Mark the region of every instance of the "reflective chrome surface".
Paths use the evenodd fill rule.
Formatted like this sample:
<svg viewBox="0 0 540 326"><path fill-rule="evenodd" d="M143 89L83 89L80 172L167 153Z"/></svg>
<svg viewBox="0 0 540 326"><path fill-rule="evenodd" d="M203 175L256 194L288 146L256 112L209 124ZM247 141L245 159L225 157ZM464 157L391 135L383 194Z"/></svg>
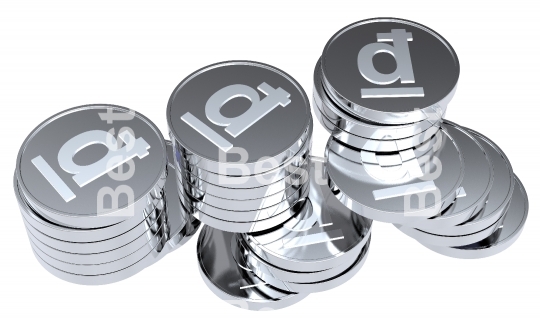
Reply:
<svg viewBox="0 0 540 326"><path fill-rule="evenodd" d="M313 98L315 113L319 120L323 125L328 126L330 132L337 128L341 130L363 138L382 140L400 139L412 137L426 131L430 127L440 124L442 116L438 114L430 114L425 119L415 123L393 125L381 124L371 121L363 119L355 115L352 115L345 110L342 110L339 104L333 102L324 89L321 77L322 72L319 60L315 68L314 77ZM325 122L321 121L323 115Z"/></svg>
<svg viewBox="0 0 540 326"><path fill-rule="evenodd" d="M312 166L310 172L310 194L299 218L295 217L276 230L272 230L258 234L243 234L243 239L249 248L266 262L281 269L303 272L319 271L332 268L342 264L350 255L357 256L369 237L372 221L352 212L340 203L332 193L325 180L319 177L324 169L324 159L312 157Z"/></svg>
<svg viewBox="0 0 540 326"><path fill-rule="evenodd" d="M453 203L464 176L464 168L463 157L457 144L448 130L453 126L442 124L440 140L433 147L433 156L421 167L412 153L402 153L407 156L401 157L401 164L396 165L392 164L381 171L379 165L360 164L348 160L330 150L327 151L327 171L332 190L338 199L351 210L365 217L385 222L410 225L422 225L430 218L436 215ZM331 144L334 140L330 138L328 148L332 148Z"/></svg>
<svg viewBox="0 0 540 326"><path fill-rule="evenodd" d="M460 70L457 56L448 42L434 31L417 23L401 19L391 18L375 18L357 22L345 27L336 33L327 43L321 57L323 84L334 101L340 104L342 109L361 118L384 124L402 124L413 123L424 120L430 114L436 113L442 117L447 105L455 91ZM390 55L381 55L381 51Z"/></svg>
<svg viewBox="0 0 540 326"><path fill-rule="evenodd" d="M288 292L267 284L259 279L256 275L248 270L241 268L234 259L230 245L236 241L235 234L204 226L201 231L197 245L197 252L199 263L199 268L202 278L213 293L228 303L241 308L252 310L273 310L283 308L291 305L305 298L307 294Z"/></svg>
<svg viewBox="0 0 540 326"><path fill-rule="evenodd" d="M176 141L175 148L185 161L207 171L222 174L223 168L227 166L234 167L235 163L230 163L224 159L225 153L235 152L233 147L243 149L247 155L244 167L253 174L265 172L276 167L271 164L261 165L257 162L271 161L284 162L299 151L304 141L310 137L309 127L312 122L308 98L299 84L291 77L279 69L265 64L248 61L228 61L214 64L203 68L186 77L176 88L170 98L167 109L167 118L171 136ZM246 175L237 169L231 170L230 175Z"/></svg>
<svg viewBox="0 0 540 326"><path fill-rule="evenodd" d="M42 266L54 275L67 281L79 284L92 285L106 284L119 281L133 275L161 259L167 254L180 247L192 237L201 223L181 208L173 161L169 161L170 174L168 174L163 195L158 204L152 211L146 212L147 216L143 221L126 230L121 227L132 226L127 220L112 226L94 229L74 229L54 224L36 213L30 208L19 190L17 178L14 176L14 188L27 230L28 235L34 254ZM169 141L166 148L171 160L174 151ZM56 239L59 234L63 240ZM86 241L92 239L100 239L95 241ZM109 235L109 238L101 239Z"/></svg>
<svg viewBox="0 0 540 326"><path fill-rule="evenodd" d="M157 127L145 117L129 109L117 106L97 104L77 107L64 111L48 119L38 126L27 138L21 148L17 159L16 176L22 194L29 206L40 215L57 224L74 228L102 228L134 218L141 222L144 216L140 215L143 210L150 210L161 197L167 169L167 164L164 139ZM106 205L106 196L113 197L117 207ZM118 192L127 195L119 197Z"/></svg>
<svg viewBox="0 0 540 326"><path fill-rule="evenodd" d="M502 223L487 237L474 243L464 246L454 247L432 246L426 246L427 248L444 255L457 258L468 259L472 259L483 258L491 256L501 252L511 246L519 237L522 231L527 218L529 206L527 194L520 180L515 176L515 185L509 207L506 213L502 218Z"/></svg>
<svg viewBox="0 0 540 326"><path fill-rule="evenodd" d="M435 230L454 226L466 222L483 211L492 188L495 174L492 162L488 153L472 134L465 129L449 121L443 123L453 127L447 129L451 134L458 145L464 157L464 177L459 190L462 195L458 196L455 200L442 214L433 217L418 227L422 230ZM420 241L431 241L419 236L412 236L418 231L406 225L396 226L402 231Z"/></svg>

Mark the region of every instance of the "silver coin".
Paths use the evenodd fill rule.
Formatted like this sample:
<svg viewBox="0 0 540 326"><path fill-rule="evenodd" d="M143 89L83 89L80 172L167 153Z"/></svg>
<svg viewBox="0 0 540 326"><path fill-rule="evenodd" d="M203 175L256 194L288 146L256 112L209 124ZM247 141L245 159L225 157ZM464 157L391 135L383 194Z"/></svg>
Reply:
<svg viewBox="0 0 540 326"><path fill-rule="evenodd" d="M178 185L185 192L196 198L200 198L208 195L233 201L258 200L274 196L281 197L291 187L297 186L307 179L307 171L309 164L309 153L306 153L306 158L294 173L279 181L269 185L260 187L245 189L224 187L205 182L197 178L192 178L187 182L183 182L182 176L178 174Z"/></svg>
<svg viewBox="0 0 540 326"><path fill-rule="evenodd" d="M159 229L161 225L166 222L166 214L164 209L156 209L146 218L144 222L146 226L145 230L138 234L121 234L113 238L95 242L71 242L59 240L40 232L36 229L24 218L23 219L26 226L37 239L48 246L65 252L76 254L95 254L110 251L125 246L129 246L129 248L135 250L143 246L147 241L146 236Z"/></svg>
<svg viewBox="0 0 540 326"><path fill-rule="evenodd" d="M414 22L393 18L374 18L353 23L337 32L327 43L321 57L323 83L333 100L341 105L342 109L361 118L384 124L402 124L419 122L425 119L431 114L442 116L455 91L460 71L458 58L449 43L437 33L426 27Z"/></svg>
<svg viewBox="0 0 540 326"><path fill-rule="evenodd" d="M504 217L501 225L488 237L475 243L464 246L456 247L430 246L426 247L440 254L455 258L470 259L484 258L494 255L503 251L512 245L519 237L522 231L527 218L529 206L527 194L520 180L515 176L515 186L513 190L512 198L508 209Z"/></svg>
<svg viewBox="0 0 540 326"><path fill-rule="evenodd" d="M229 304L245 309L254 310L272 310L284 308L298 302L308 295L304 293L294 293L278 289L259 280L257 276L250 272L239 267L235 261L231 249L231 244L235 239L235 234L215 229L208 226L204 226L201 231L197 245L197 252L199 263L199 270L204 281L214 294Z"/></svg>
<svg viewBox="0 0 540 326"><path fill-rule="evenodd" d="M198 169L194 167L184 168L181 172L182 178L190 182L195 186L200 183L208 183L231 189L249 189L273 185L281 181L286 180L296 173L298 173L296 170L303 165L306 159L309 155L309 147L306 152L300 157L297 157L292 161L281 167L268 172L256 175L252 175L243 177L236 177L216 174Z"/></svg>
<svg viewBox="0 0 540 326"><path fill-rule="evenodd" d="M168 174L165 186L165 190L167 202L167 224L166 222L167 229L166 231L167 243L171 251L177 249L187 242L197 231L200 226L200 221L196 219L186 211L182 207L179 201L179 193L176 181L176 177L174 161L174 150L171 142L166 140L166 146L168 161Z"/></svg>
<svg viewBox="0 0 540 326"><path fill-rule="evenodd" d="M137 263L144 258L154 250L162 251L167 239L163 235L162 228L158 232L154 234L152 238L149 238L147 244L136 251L124 257L119 258L115 260L98 264L92 264L84 261L84 257L82 257L82 264L70 261L67 262L56 259L48 255L46 251L40 246L31 240L30 242L34 251L47 263L53 267L66 272L86 276L101 275L115 272L124 269ZM49 248L48 252L53 251Z"/></svg>
<svg viewBox="0 0 540 326"><path fill-rule="evenodd" d="M49 265L34 249L33 252L38 261L48 272L61 279L69 282L84 285L101 285L108 284L120 281L130 277L136 274L152 264L160 260L164 256L157 250L153 250L145 257L138 262L121 270L111 273L91 276L69 273Z"/></svg>
<svg viewBox="0 0 540 326"><path fill-rule="evenodd" d="M409 138L382 140L364 138L354 135L343 130L331 123L323 113L315 107L314 110L316 115L321 122L324 128L331 133L332 137L352 147L362 150L377 152L393 152L406 150L418 146L432 138L439 130L439 126L434 125L423 132Z"/></svg>
<svg viewBox="0 0 540 326"><path fill-rule="evenodd" d="M199 202L203 202L208 205L222 209L227 210L248 211L271 207L276 205L291 197L291 192L293 196L295 192L302 183L304 178L307 178L308 172L304 170L299 178L291 182L295 182L284 190L262 198L239 200L233 200L212 195L208 192L202 193L196 189L187 185L187 182L183 180L178 179L179 187L183 187L183 191L189 198L193 198ZM270 188L267 192L275 192L274 188ZM226 188L222 190L226 192Z"/></svg>
<svg viewBox="0 0 540 326"><path fill-rule="evenodd" d="M483 230L470 234L465 234L457 236L444 236L423 231L418 231L413 228L408 228L398 227L399 230L415 239L422 244L432 246L442 246L446 247L463 246L471 244L485 239L498 229L502 223L504 218L502 217L492 225Z"/></svg>
<svg viewBox="0 0 540 326"><path fill-rule="evenodd" d="M164 206L164 202L160 201L156 208L143 220L139 220L135 218L129 219L114 225L102 228L86 229L78 229L66 227L52 223L40 216L28 206L19 190L16 178L14 178L14 188L21 213L25 222L38 232L55 239L67 242L77 242L82 243L102 241L117 237L121 235L124 240L130 241L135 238L146 232L149 226L153 224L152 219L154 217L156 210L163 210Z"/></svg>
<svg viewBox="0 0 540 326"><path fill-rule="evenodd" d="M348 259L344 260L342 264L329 269L311 272L300 272L287 270L276 267L266 262L250 249L241 236L238 233L237 240L238 251L232 250L236 254L235 258L242 268L246 268L250 270L261 278L270 277L276 280L287 282L304 283L314 283L323 281L337 276L349 269L358 258L352 256Z"/></svg>
<svg viewBox="0 0 540 326"><path fill-rule="evenodd" d="M508 208L514 188L515 180L512 168L508 159L502 150L494 143L486 137L470 129L466 130L477 139L488 153L493 165L494 171L494 178L493 185L489 193L489 197L483 209L472 218L461 224L454 226L449 226L444 228L430 229L425 229L425 231L437 234L443 236L458 236L475 233L488 228L496 223L505 213Z"/></svg>
<svg viewBox="0 0 540 326"><path fill-rule="evenodd" d="M366 165L361 165L345 159L331 151L327 151L327 173L333 192L340 201L351 210L365 217L381 221L407 225L424 224L426 220L438 214L454 202L464 175L464 166L463 157L453 137L448 130L451 126L443 124L441 128L441 140L434 149L433 157L421 169L418 164L402 165L396 166L392 169L385 169L386 175L381 175L379 169L368 170Z"/></svg>
<svg viewBox="0 0 540 326"><path fill-rule="evenodd" d="M302 219L311 221L311 225L300 224L303 226L298 228L297 223L291 228L287 224L281 227L286 228L288 232L279 229L259 234L247 234L243 235L244 240L251 250L269 264L282 269L300 272L309 272L325 270L341 265L350 255L358 257L359 251L354 253L354 248L362 248L370 233L372 221L364 218L352 212L340 203L332 193L325 180L320 177L324 168L324 158L311 157L312 165L310 172L310 189L308 199L303 209L310 213L303 215Z"/></svg>
<svg viewBox="0 0 540 326"><path fill-rule="evenodd" d="M303 141L302 146L296 153L290 155L286 160L272 163L270 162L261 163L256 169L265 170L269 167L272 168L262 173L252 174L245 170L242 172L224 165L220 166L219 173L210 172L191 162L193 159L186 153L180 149L176 151L176 160L183 177L187 179L192 179L190 175L202 181L225 187L234 188L254 188L272 184L285 178L308 157L311 149L313 125L311 123L308 130L309 138Z"/></svg>
<svg viewBox="0 0 540 326"><path fill-rule="evenodd" d="M163 225L166 223L156 223L155 227L159 229L149 230L133 241L123 246L106 251L95 253L74 253L63 250L68 244L66 244L59 249L55 247L51 246L50 238L29 226L26 227L28 236L32 243L48 256L57 260L73 264L102 264L118 260L128 256L141 249L151 246L151 244L156 238L155 234L160 233L164 233L165 229Z"/></svg>
<svg viewBox="0 0 540 326"><path fill-rule="evenodd" d="M438 234L436 230L454 226L460 224L469 220L481 212L485 206L494 182L495 172L489 153L466 129L446 120L444 124L452 127L447 129L457 143L464 158L464 177L459 190L459 195L451 205L439 216L434 217L428 220L421 226L419 226L415 229L406 225L396 226L402 231L420 241L427 241L431 243L442 241L445 243L449 239L441 239L436 235L432 235L432 233ZM426 233L425 237L421 233ZM412 235L417 233L417 237Z"/></svg>
<svg viewBox="0 0 540 326"><path fill-rule="evenodd" d="M299 282L292 282L277 278L270 269L264 268L269 265L252 265L248 259L251 255L247 252L246 255L239 255L235 256L237 262L242 268L250 270L266 283L286 291L290 291L304 293L309 293L326 291L341 285L352 278L361 268L366 261L370 243L371 235L369 235L367 243L360 245L360 254L355 257L354 262L345 264L346 268L340 272L332 275L327 270L315 273L318 276L322 276L322 274L330 274L330 277L314 281L308 281L307 279L312 277L311 273L299 273L307 278ZM330 269L334 273L336 268ZM337 269L342 270L341 265ZM234 247L232 252L235 252Z"/></svg>
<svg viewBox="0 0 540 326"><path fill-rule="evenodd" d="M184 195L179 196L184 208L185 208L197 218L199 213L224 221L236 223L250 223L272 219L283 221L283 219L289 219L297 213L296 203L303 202L309 193L309 185L305 184L298 189L295 194L292 195L285 200L276 205L258 210L246 211L241 211L225 210L210 206L203 203L197 203L194 199Z"/></svg>
<svg viewBox="0 0 540 326"><path fill-rule="evenodd" d="M292 185L280 194L279 193L268 197L251 200L234 201L206 195L197 198L186 192L182 192L184 204L199 209L207 214L212 215L220 214L223 218L231 212L239 212L240 214L234 217L231 221L246 222L253 220L253 214L257 214L257 218L264 218L264 216L271 216L280 211L294 204L294 203L307 195L307 181L304 184ZM178 183L183 183L180 179Z"/></svg>
<svg viewBox="0 0 540 326"><path fill-rule="evenodd" d="M24 197L35 211L49 220L65 226L77 228L99 228L119 223L130 218L142 218L139 214L160 199L166 171L165 142L156 126L142 115L121 107L109 105L87 105L64 111L48 119L37 127L27 138L19 151L16 170L17 180ZM105 207L106 198L112 198L115 206Z"/></svg>
<svg viewBox="0 0 540 326"><path fill-rule="evenodd" d="M434 154L442 139L442 132L439 132L427 141L419 146L402 151L394 152L373 152L351 148L334 139L328 142L325 151L326 155L330 151L341 157L354 163L364 165L364 168L368 170L371 176L384 182L390 178L395 179L408 173L407 164L415 164L422 168L433 159ZM396 169L396 167L402 167L402 169Z"/></svg>
<svg viewBox="0 0 540 326"><path fill-rule="evenodd" d="M285 166L279 172L282 176L276 180L265 179L269 176L264 173L256 176L242 177L235 177L216 175L215 174L211 177L199 175L203 173L200 169L183 167L179 169L178 179L188 181L183 183L184 190L193 196L199 198L208 194L212 196L226 199L239 200L244 200L257 199L281 194L292 185L298 185L298 179L305 175L305 171L309 163L309 155L311 144L311 139L306 144L301 156L295 156L295 159ZM256 187L248 187L248 185L259 185Z"/></svg>
<svg viewBox="0 0 540 326"><path fill-rule="evenodd" d="M194 72L183 80L172 93L167 108L167 117L171 138L176 141L175 149L182 149L191 154L195 160L192 164L210 172L218 173L226 165L234 167L235 163L227 163L228 154L239 154L234 148L240 148L245 157L245 161L242 165L248 169L250 174L262 173L273 168L273 164L261 165L262 162L283 162L298 152L304 141L310 137L308 130L312 121L308 98L299 84L291 77L279 69L261 63L246 61L229 61L211 65ZM245 171L236 172L239 176L246 175ZM249 104L236 98L248 99Z"/></svg>
<svg viewBox="0 0 540 326"><path fill-rule="evenodd" d="M259 200L245 201L238 201L235 208L229 209L210 205L205 196L197 198L193 197L189 193L183 192L183 187L179 184L186 181L178 180L180 189L183 196L183 200L185 207L190 206L212 216L219 216L223 219L240 222L249 222L258 219L263 219L274 215L290 207L297 201L307 196L309 186L308 182L301 183L288 187L281 195L283 199L273 204L268 200L267 205L257 205L265 202L264 197ZM231 219L228 218L232 213L234 217Z"/></svg>
<svg viewBox="0 0 540 326"><path fill-rule="evenodd" d="M316 115L320 122L329 127L331 133L336 128L360 137L371 139L386 140L407 138L412 137L421 133L435 125L439 125L443 117L436 114L431 114L425 119L419 122L401 125L387 125L375 123L371 121L361 119L342 110L339 105L333 102L328 96L322 85L320 59L316 66L314 73L313 102L315 106L321 112ZM325 117L325 122L321 121L321 114Z"/></svg>

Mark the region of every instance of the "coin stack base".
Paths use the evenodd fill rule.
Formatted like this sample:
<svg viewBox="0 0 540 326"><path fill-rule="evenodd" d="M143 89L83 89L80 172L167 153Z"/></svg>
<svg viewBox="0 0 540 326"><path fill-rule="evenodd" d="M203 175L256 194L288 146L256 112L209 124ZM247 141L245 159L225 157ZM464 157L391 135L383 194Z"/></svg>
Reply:
<svg viewBox="0 0 540 326"><path fill-rule="evenodd" d="M296 215L283 224L270 230L254 233L230 233L205 226L200 234L198 244L199 267L204 280L212 291L232 305L251 310L273 310L286 307L299 301L311 293L329 290L346 282L358 272L366 261L370 246L372 221L352 212L340 203L331 193L327 180L323 178L324 172L324 159L312 157L309 173L309 195Z"/></svg>

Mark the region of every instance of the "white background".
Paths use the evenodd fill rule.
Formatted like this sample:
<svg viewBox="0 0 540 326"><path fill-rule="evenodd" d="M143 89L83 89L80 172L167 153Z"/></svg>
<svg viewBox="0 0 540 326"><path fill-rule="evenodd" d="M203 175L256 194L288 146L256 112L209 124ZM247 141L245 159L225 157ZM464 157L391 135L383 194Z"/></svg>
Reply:
<svg viewBox="0 0 540 326"><path fill-rule="evenodd" d="M539 318L539 222L537 218L539 189L537 143L539 136L538 120L539 74L538 9L534 8L535 1L290 1L152 1L133 1L119 2L95 1L2 1L0 11L0 106L2 114L1 194L4 199L0 278L0 318L3 325L26 321L74 325L119 324L161 324L214 323L262 325L302 323L333 324L345 322L368 325L372 323L417 324L514 324L531 323ZM128 107L146 115L167 135L165 108L172 90L186 75L203 66L228 59L247 59L265 62L285 70L302 84L307 93L311 93L313 68L327 41L336 31L354 21L378 16L393 16L417 21L436 30L452 44L460 59L461 73L458 90L447 112L447 118L477 130L494 140L510 158L515 172L523 181L531 201L529 218L521 238L508 250L491 258L476 260L461 260L445 257L429 251L388 224L375 223L370 255L363 269L347 284L327 292L314 294L292 307L269 313L244 311L222 302L205 286L198 273L194 239L182 248L134 277L112 285L93 287L73 285L53 277L40 266L32 254L13 192L12 179L18 149L29 132L46 118L64 109L88 103L111 103ZM316 121L313 152L321 156L328 135Z"/></svg>

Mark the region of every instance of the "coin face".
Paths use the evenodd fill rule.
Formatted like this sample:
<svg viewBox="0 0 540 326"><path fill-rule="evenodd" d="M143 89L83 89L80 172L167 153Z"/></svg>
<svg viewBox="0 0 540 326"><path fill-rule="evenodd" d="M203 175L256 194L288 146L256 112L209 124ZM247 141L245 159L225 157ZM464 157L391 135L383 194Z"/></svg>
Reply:
<svg viewBox="0 0 540 326"><path fill-rule="evenodd" d="M306 94L297 82L279 69L260 63L244 61L233 61L215 64L196 71L181 82L170 97L167 110L167 118L172 137L185 149L195 155L214 162L224 161L223 154L229 155L234 152L236 157L240 153L232 147L244 149L242 157L246 163L256 162L265 157L275 157L291 148L303 137L311 122L310 106Z"/></svg>
<svg viewBox="0 0 540 326"><path fill-rule="evenodd" d="M159 183L164 181L164 174L166 170L166 155L164 139L155 125L143 116L123 107L108 105L88 105L67 110L48 119L39 126L28 136L20 150L17 160L16 174L19 185L26 199L33 208L39 210L44 215L65 225L77 227L99 227L114 224L141 212L134 210L130 213L128 208L141 201L147 206L147 195L152 192ZM88 217L95 222L79 223L77 217L81 221ZM98 216L107 216L104 220L97 219ZM119 217L114 215L120 211Z"/></svg>
<svg viewBox="0 0 540 326"><path fill-rule="evenodd" d="M350 110L371 120L392 124L396 122L408 123L422 120L422 110L438 105L453 94L459 75L459 62L456 54L448 42L435 32L424 26L410 21L392 18L377 18L362 21L349 25L338 32L330 39L325 48L321 59L323 75L330 92Z"/></svg>

